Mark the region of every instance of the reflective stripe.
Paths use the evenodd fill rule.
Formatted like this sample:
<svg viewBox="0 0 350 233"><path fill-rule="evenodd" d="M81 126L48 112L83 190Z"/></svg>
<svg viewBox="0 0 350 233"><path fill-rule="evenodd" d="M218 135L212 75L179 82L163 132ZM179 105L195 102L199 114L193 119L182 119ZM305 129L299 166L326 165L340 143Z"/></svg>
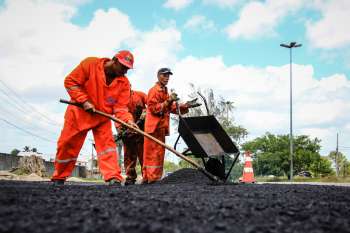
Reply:
<svg viewBox="0 0 350 233"><path fill-rule="evenodd" d="M60 160L58 159L54 160L58 163L67 163L72 161L76 161L78 159L76 158L69 158L71 159Z"/></svg>
<svg viewBox="0 0 350 233"><path fill-rule="evenodd" d="M252 158L247 156L245 157L245 161L247 161L251 162L252 160Z"/></svg>
<svg viewBox="0 0 350 233"><path fill-rule="evenodd" d="M246 167L245 169L244 167L244 172L249 173L253 173L253 168L250 168Z"/></svg>
<svg viewBox="0 0 350 233"><path fill-rule="evenodd" d="M68 91L76 89L80 89L81 87L78 85L74 85L76 86L67 87L66 90Z"/></svg>
<svg viewBox="0 0 350 233"><path fill-rule="evenodd" d="M162 168L164 166L155 166L143 165L143 167L154 168Z"/></svg>
<svg viewBox="0 0 350 233"><path fill-rule="evenodd" d="M115 151L116 153L116 148L107 148L107 149L98 153L97 152L97 156L101 156L110 152L111 152Z"/></svg>
<svg viewBox="0 0 350 233"><path fill-rule="evenodd" d="M130 110L127 108L115 108L113 112L113 113L122 112L127 112Z"/></svg>

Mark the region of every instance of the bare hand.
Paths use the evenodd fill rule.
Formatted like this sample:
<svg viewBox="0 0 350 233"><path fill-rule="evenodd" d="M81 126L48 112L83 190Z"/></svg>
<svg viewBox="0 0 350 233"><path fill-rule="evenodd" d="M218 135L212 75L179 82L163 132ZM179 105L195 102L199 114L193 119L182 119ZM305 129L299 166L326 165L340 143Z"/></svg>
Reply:
<svg viewBox="0 0 350 233"><path fill-rule="evenodd" d="M184 104L189 108L193 108L196 107L201 106L201 103L197 103L196 100L197 102L197 98L194 99L190 101L188 101Z"/></svg>
<svg viewBox="0 0 350 233"><path fill-rule="evenodd" d="M93 112L91 113L95 112L95 106L91 103L89 101L85 101L82 106L83 106L83 109L88 112Z"/></svg>
<svg viewBox="0 0 350 233"><path fill-rule="evenodd" d="M133 121L131 120L127 122L129 125L135 128L139 129L138 125ZM130 130L131 130L131 129L130 128Z"/></svg>

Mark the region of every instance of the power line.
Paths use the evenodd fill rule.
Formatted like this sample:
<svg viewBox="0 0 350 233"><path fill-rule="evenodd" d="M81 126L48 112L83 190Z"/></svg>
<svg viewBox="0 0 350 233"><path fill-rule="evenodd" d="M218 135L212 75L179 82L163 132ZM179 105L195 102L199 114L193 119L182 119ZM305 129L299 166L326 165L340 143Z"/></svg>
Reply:
<svg viewBox="0 0 350 233"><path fill-rule="evenodd" d="M10 105L15 108L21 112L25 114L29 113L28 112L22 109L20 105L16 102L12 102L13 104L14 105ZM6 97L11 99L8 94L7 92L2 89L0 89L0 90L4 95Z"/></svg>
<svg viewBox="0 0 350 233"><path fill-rule="evenodd" d="M4 91L6 90L0 88L0 90L5 96L11 100L11 102L16 104L16 109L25 114L28 114L28 112L33 112L33 111L40 115L43 120L44 118L46 122L57 127L62 127L62 124L57 123L57 122L36 109L33 105L30 104L26 101L3 81L1 79L0 82L3 86L5 86L8 91ZM45 138L41 136L24 129L6 120L7 119L0 118L2 120L6 123L26 133L39 138L46 141L52 142L54 141ZM81 149L87 154L91 153L90 152L86 152L88 151L84 149ZM16 98L11 97L10 93L8 92L11 92ZM48 132L52 133L54 133L48 130L47 130ZM80 130L78 128L74 127L78 130Z"/></svg>
<svg viewBox="0 0 350 233"><path fill-rule="evenodd" d="M11 117L7 117L7 118L11 118L11 120L15 120L13 119L16 118L16 120L26 124L29 125L31 125L36 128L32 130L38 131L37 130L39 129L40 131L42 130L50 134L51 135L56 137L57 135L56 133L50 130L42 125L39 124L35 121L28 120L22 115L27 115L26 113L24 114L20 114L18 117L18 114L15 114L7 109L0 106L2 112L6 113ZM15 125L19 125L21 124L17 124Z"/></svg>
<svg viewBox="0 0 350 233"><path fill-rule="evenodd" d="M47 120L53 124L57 126L61 126L61 124L57 123L57 122L36 109L35 107L26 101L11 88L7 85L4 81L0 80L0 83L8 89L15 97L22 102L24 107L27 108L28 111L34 111L40 115L43 118ZM8 95L7 97L13 100L15 100L12 98ZM29 107L30 105L30 109Z"/></svg>
<svg viewBox="0 0 350 233"><path fill-rule="evenodd" d="M41 139L45 141L47 141L53 143L57 143L55 142L50 140L46 138L42 137L39 135L33 133L27 130L17 126L14 124L6 120L7 119L0 118L2 120L6 123L30 135Z"/></svg>
<svg viewBox="0 0 350 233"><path fill-rule="evenodd" d="M15 128L30 135L38 138L45 141L56 144L56 141L50 140L41 136L31 132L28 130L21 128L23 127L16 126L16 125L1 117L0 118L0 119L6 123L6 124L10 125ZM91 153L85 149L82 148L80 152L81 155L81 151L85 152L87 154Z"/></svg>

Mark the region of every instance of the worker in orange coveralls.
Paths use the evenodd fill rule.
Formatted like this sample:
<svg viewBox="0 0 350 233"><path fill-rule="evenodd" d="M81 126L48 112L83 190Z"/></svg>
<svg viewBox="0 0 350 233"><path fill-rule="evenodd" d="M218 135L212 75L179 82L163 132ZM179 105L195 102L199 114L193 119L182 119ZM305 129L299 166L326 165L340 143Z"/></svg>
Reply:
<svg viewBox="0 0 350 233"><path fill-rule="evenodd" d="M51 179L55 185L63 185L66 178L70 176L75 165L79 153L89 130L92 130L95 142L99 167L105 181L112 185L120 185L123 180L118 162L118 155L116 151L116 146L112 134L112 125L110 119L99 115L94 114L95 109L114 115L118 118L136 127L132 116L128 111L128 106L130 91L130 84L128 79L125 75L129 69L133 68L134 57L129 51L123 50L117 53L112 59L91 57L85 59L65 78L64 85L73 102L81 103L83 108L71 105L68 106L65 115L65 119L64 126L57 144L57 152L54 166L55 170Z"/></svg>
<svg viewBox="0 0 350 233"><path fill-rule="evenodd" d="M145 132L151 135L161 141L165 143L165 136L169 136L169 129L170 113L177 113L176 109L177 94L175 93L168 94L167 85L169 80L169 76L173 74L169 68L160 68L157 74L158 82L149 90L145 123ZM142 183L145 184L153 183L161 179L163 172L163 168L165 148L145 136L144 141L143 171L143 179ZM184 104L179 104L179 106L181 113L187 113L189 108L199 106L198 103L188 102Z"/></svg>
<svg viewBox="0 0 350 233"><path fill-rule="evenodd" d="M142 170L143 158L143 147L144 139L143 135L138 134L135 132L129 130L117 123L115 125L117 129L118 133L118 139L123 141L124 147L124 165L126 173L126 178L125 185L131 185L135 184L137 176L136 169L135 170L138 158ZM134 119L136 123L141 130L144 130L144 123L146 111L147 98L146 94L140 91L131 90L128 108Z"/></svg>

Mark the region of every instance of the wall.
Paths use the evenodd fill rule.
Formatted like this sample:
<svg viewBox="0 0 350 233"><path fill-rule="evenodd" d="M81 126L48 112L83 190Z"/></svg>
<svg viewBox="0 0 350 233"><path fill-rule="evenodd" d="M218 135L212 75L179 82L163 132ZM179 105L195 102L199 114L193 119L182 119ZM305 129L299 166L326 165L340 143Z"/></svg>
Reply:
<svg viewBox="0 0 350 233"><path fill-rule="evenodd" d="M1 153L0 154L0 170L10 170L13 168L19 167L18 166L19 161L21 157L22 156L14 156L9 154ZM87 173L86 171L86 167L84 166L75 166L71 176L77 177L81 177L86 178ZM44 163L46 170L48 176L52 176L52 175L54 171L54 163L49 161L44 161Z"/></svg>

